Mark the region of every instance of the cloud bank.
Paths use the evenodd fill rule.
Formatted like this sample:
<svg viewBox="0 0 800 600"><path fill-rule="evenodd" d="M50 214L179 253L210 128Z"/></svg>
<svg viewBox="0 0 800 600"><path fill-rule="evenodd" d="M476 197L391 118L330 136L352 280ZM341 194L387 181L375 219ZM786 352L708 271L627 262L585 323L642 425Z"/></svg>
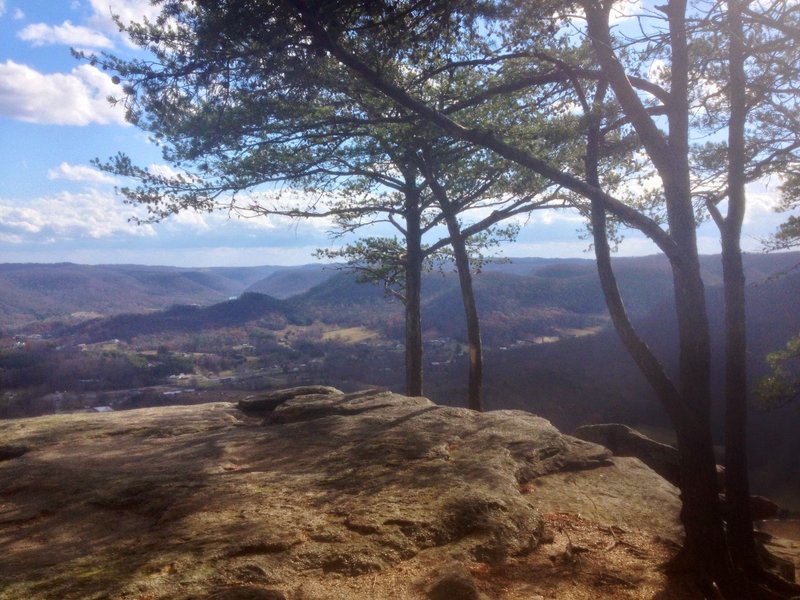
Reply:
<svg viewBox="0 0 800 600"><path fill-rule="evenodd" d="M124 112L121 106L112 106L108 101L108 97L119 93L119 88L112 81L110 76L93 66L86 64L78 66L69 73L43 74L29 67L7 59L0 67L0 115L30 123L81 126L92 124L125 124Z"/></svg>
<svg viewBox="0 0 800 600"><path fill-rule="evenodd" d="M70 21L66 21L62 24L53 26L42 23L28 25L17 34L19 38L30 43L35 47L40 47L46 45L56 45L60 44L74 46L108 49L114 48L113 42L103 34L87 27L73 25Z"/></svg>
<svg viewBox="0 0 800 600"><path fill-rule="evenodd" d="M47 177L51 180L64 180L102 184L114 184L116 180L113 176L86 165L72 165L66 162L62 162L58 167L48 170Z"/></svg>
<svg viewBox="0 0 800 600"><path fill-rule="evenodd" d="M120 236L154 236L152 227L135 225L128 220L134 209L120 210L120 202L111 194L106 194L94 189L89 189L78 193L62 192L26 203L17 202L0 198L0 242L12 244L50 244L60 241L69 240L110 238Z"/></svg>

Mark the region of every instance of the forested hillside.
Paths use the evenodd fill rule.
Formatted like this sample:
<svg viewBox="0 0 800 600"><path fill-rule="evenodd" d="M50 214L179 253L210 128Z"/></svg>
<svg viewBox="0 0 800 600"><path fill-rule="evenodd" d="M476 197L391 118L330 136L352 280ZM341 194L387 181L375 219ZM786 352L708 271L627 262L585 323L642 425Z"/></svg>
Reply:
<svg viewBox="0 0 800 600"><path fill-rule="evenodd" d="M349 391L374 386L403 391L403 310L400 302L386 297L381 286L358 284L350 273L303 268L281 270L258 284L322 277L323 282L287 301L252 292L207 306L179 304L162 311L134 312L59 324L52 320L34 327L35 336L26 327L2 338L0 365L4 417L110 403L116 407L207 401L223 394L305 383L330 384ZM486 347L485 397L488 409L519 408L544 416L567 432L584 423L617 422L663 428L668 424L649 387L611 329L593 266L589 261L522 261L490 266L476 278L476 292ZM765 354L779 348L800 329L800 268L800 253L747 257L751 383L766 372ZM427 275L423 285L423 326L425 337L425 394L440 403L463 406L466 393L465 327L457 279L452 273ZM616 259L620 285L628 309L645 337L670 369L676 339L670 275L662 259L648 257ZM769 411L754 405L752 422L754 481L757 489L800 509L793 484L800 476L800 441L794 433L800 423L800 405ZM228 274L165 270L160 275L170 285L147 286L160 271L129 267L116 272L115 286L126 271L135 283L128 295L132 298L146 290L159 294L189 281L207 291L255 277L255 270ZM56 315L74 301L78 310L90 311L100 277L78 277L75 265L57 265L34 273L70 286L70 294L50 293ZM703 258L710 305L721 303L718 257ZM722 382L722 322L712 319L716 397L719 401ZM776 448L770 440L785 441ZM150 307L158 298L145 301Z"/></svg>
<svg viewBox="0 0 800 600"><path fill-rule="evenodd" d="M211 304L239 294L252 284L277 271L282 267L211 268L193 269L131 265L83 265L61 263L57 264L0 264L0 329L21 326L44 319L73 317L84 318L89 315L101 316L126 312L139 312L166 308L176 303L191 304Z"/></svg>

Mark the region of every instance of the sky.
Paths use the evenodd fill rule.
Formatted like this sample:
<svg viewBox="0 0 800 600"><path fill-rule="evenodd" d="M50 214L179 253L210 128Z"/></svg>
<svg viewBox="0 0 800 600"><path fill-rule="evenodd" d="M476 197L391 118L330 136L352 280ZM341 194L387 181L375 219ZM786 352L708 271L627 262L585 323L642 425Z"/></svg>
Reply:
<svg viewBox="0 0 800 600"><path fill-rule="evenodd" d="M156 224L138 225L131 221L138 208L125 204L114 188L122 183L92 167L91 162L123 151L141 165L164 165L159 150L142 131L126 123L120 106L113 106L106 98L121 93L108 74L72 56L70 49L110 53L124 57L134 56L135 48L117 32L111 13L132 21L155 13L148 0L0 0L0 263L69 262L88 264L122 263L192 267L306 264L314 261L314 249L335 247L339 243L330 238L328 224L320 221L296 222L274 218L241 219L224 214L183 213ZM590 257L580 217L569 212L537 212L527 220L517 241L501 249L504 256ZM760 240L772 232L785 215L776 215L772 209L776 202L775 185L751 185L743 244L746 250L759 251ZM619 250L621 255L653 254L656 248L636 233L630 233ZM720 248L712 225L706 223L699 231L699 242L702 253L717 253Z"/></svg>

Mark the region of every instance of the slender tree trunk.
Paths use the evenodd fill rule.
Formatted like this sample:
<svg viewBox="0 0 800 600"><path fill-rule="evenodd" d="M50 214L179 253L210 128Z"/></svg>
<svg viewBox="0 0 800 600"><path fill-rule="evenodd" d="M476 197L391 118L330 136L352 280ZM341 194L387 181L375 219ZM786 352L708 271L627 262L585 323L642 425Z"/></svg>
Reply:
<svg viewBox="0 0 800 600"><path fill-rule="evenodd" d="M627 318L611 267L609 250L605 232L605 218L602 207L593 202L592 217L595 251L601 284L615 327L627 349L654 389L673 423L677 436L680 461L680 484L682 504L681 519L684 525L686 536L685 548L708 577L728 590L732 589L731 580L732 571L723 531L710 420L710 411L704 410L702 397L698 403L700 410L686 404L684 395L678 392L651 351L638 336ZM703 387L695 382L697 388Z"/></svg>
<svg viewBox="0 0 800 600"><path fill-rule="evenodd" d="M737 235L735 240L727 233L723 235L722 253L725 303L725 403L726 407L725 424L726 507L728 522L728 534L734 559L738 565L748 570L755 569L757 565L753 535L747 457L746 335L745 314L745 279L743 273L742 258Z"/></svg>
<svg viewBox="0 0 800 600"><path fill-rule="evenodd" d="M695 243L686 244L678 242L685 251L686 260L672 265L679 330L680 395L688 411L689 418L675 423L680 458L681 486L683 506L682 516L686 531L686 547L698 561L699 565L729 598L743 597L730 556L721 511L712 436L710 401L710 354L709 331L704 290ZM691 203L687 202L686 213L691 213ZM690 231L694 239L694 226Z"/></svg>
<svg viewBox="0 0 800 600"><path fill-rule="evenodd" d="M457 212L446 191L440 184L434 171L428 149L423 149L423 158L420 164L428 184L443 214L447 227L458 273L463 306L465 313L469 350L468 399L468 408L478 411L483 411L482 397L483 357L479 317L475 300L472 275L466 241L457 219Z"/></svg>
<svg viewBox="0 0 800 600"><path fill-rule="evenodd" d="M639 336L630 320L619 290L611 259L611 251L608 239L606 210L601 203L593 200L591 204L591 227L593 238L593 245L600 284L613 325L623 344L655 392L671 419L675 421L686 417L681 412L681 401L678 391L661 363L648 346ZM587 183L600 189L599 166L601 142L602 107L608 90L605 82L600 82L591 106L586 101L585 108L588 118L586 153L584 159Z"/></svg>
<svg viewBox="0 0 800 600"><path fill-rule="evenodd" d="M678 391L663 366L646 343L638 335L629 318L619 291L610 256L610 249L607 236L605 211L599 203L593 202L591 208L593 242L599 279L609 313L616 331L626 349L655 392L670 418L674 422L687 417Z"/></svg>
<svg viewBox="0 0 800 600"><path fill-rule="evenodd" d="M720 587L727 598L736 598L736 587L724 532L713 448L710 432L710 422L708 420L682 424L676 428L678 447L680 458L680 484L682 504L681 518L685 528L686 536L685 548L694 559L702 572Z"/></svg>
<svg viewBox="0 0 800 600"><path fill-rule="evenodd" d="M678 245L683 251L684 260L672 262L675 299L679 333L680 396L688 412L688 419L680 419L675 424L680 459L681 485L683 508L682 516L686 530L686 547L697 559L701 568L720 586L726 596L732 598L739 593L726 539L720 504L711 424L710 351L709 329L704 288L700 273L695 234L693 211L687 188L682 207L674 200L669 224ZM667 183L667 194L671 187Z"/></svg>
<svg viewBox="0 0 800 600"><path fill-rule="evenodd" d="M729 97L731 111L728 134L728 210L724 220L719 214L713 213L721 232L724 291L725 349L725 402L726 408L725 431L726 501L730 547L735 564L752 573L758 568L753 535L747 456L747 390L746 361L747 347L745 301L745 280L740 242L746 200L745 185L745 130L747 107L743 28L740 2L732 0L728 2L729 50Z"/></svg>
<svg viewBox="0 0 800 600"><path fill-rule="evenodd" d="M448 210L444 214L454 254L460 285L461 295L465 313L469 348L468 403L469 408L478 411L483 411L482 397L483 361L482 345L479 318L475 300L473 282L469 258L464 237L461 232L460 227L452 210Z"/></svg>
<svg viewBox="0 0 800 600"><path fill-rule="evenodd" d="M681 517L686 531L686 549L697 562L700 569L713 580L727 580L729 573L727 561L720 562L720 556L727 556L720 509L710 421L710 405L702 396L694 404L687 404L685 392L692 389L684 377L682 390L677 389L652 351L638 335L630 322L621 297L611 263L607 232L605 209L597 202L592 202L591 211L593 240L599 278L612 321L624 345L656 393L674 425L678 439L682 508ZM597 168L600 140L599 123L592 119L587 138L586 166L588 183L600 187ZM702 333L699 340L693 340L694 352L703 355ZM693 383L693 388L704 389L701 370ZM685 348L690 344L682 337L682 354L690 352ZM681 302L685 302L691 295L684 291Z"/></svg>
<svg viewBox="0 0 800 600"><path fill-rule="evenodd" d="M690 179L689 152L689 50L686 26L686 0L670 0L667 7L672 55L670 95L667 116L669 124L666 153L662 147L657 150L665 161L658 170L663 181L670 232L680 252L671 261L679 336L680 395L689 411L689 420L675 422L681 463L682 515L686 530L686 546L704 571L720 588L725 596L733 598L741 593L729 552L720 505L711 423L711 395L710 374L711 368L710 335L704 285L701 277L696 235L696 227Z"/></svg>
<svg viewBox="0 0 800 600"><path fill-rule="evenodd" d="M421 243L421 227L419 211L414 207L408 207L410 203L407 199L406 222L406 267L405 339L406 394L413 397L423 395L423 355L421 313L421 289L423 254Z"/></svg>

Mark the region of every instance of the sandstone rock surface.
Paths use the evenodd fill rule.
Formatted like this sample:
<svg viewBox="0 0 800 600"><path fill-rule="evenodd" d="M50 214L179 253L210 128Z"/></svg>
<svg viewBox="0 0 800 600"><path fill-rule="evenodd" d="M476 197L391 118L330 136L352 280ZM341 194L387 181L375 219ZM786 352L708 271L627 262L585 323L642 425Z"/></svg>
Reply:
<svg viewBox="0 0 800 600"><path fill-rule="evenodd" d="M0 463L0 599L193 599L278 598L314 600L345 598L436 598L457 588L464 598L692 598L681 582L669 581L657 566L673 554L681 536L677 490L636 459L616 459L603 447L561 434L548 421L520 411L473 412L385 392L344 393L316 386L254 398L242 407L221 403L87 415L66 415L0 422L0 444L26 446L28 452Z"/></svg>
<svg viewBox="0 0 800 600"><path fill-rule="evenodd" d="M627 457L636 457L667 480L677 486L679 479L679 456L676 448L656 441L649 438L628 426L621 424L595 424L578 427L575 432L576 437L599 444L611 450L616 456Z"/></svg>

